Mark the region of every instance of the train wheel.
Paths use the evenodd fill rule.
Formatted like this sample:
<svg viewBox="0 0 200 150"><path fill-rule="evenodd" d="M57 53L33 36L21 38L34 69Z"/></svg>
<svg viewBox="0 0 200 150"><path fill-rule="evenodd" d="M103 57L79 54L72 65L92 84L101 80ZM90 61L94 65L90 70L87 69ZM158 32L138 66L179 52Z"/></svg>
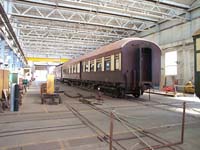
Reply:
<svg viewBox="0 0 200 150"><path fill-rule="evenodd" d="M61 96L59 94L59 104L63 103L62 102Z"/></svg>
<svg viewBox="0 0 200 150"><path fill-rule="evenodd" d="M125 96L126 94L124 89L121 89L120 92L120 96L121 98L125 98Z"/></svg>
<svg viewBox="0 0 200 150"><path fill-rule="evenodd" d="M133 94L135 98L139 98L140 96L140 94L139 93L135 93Z"/></svg>
<svg viewBox="0 0 200 150"><path fill-rule="evenodd" d="M116 91L117 98L120 98L121 94L121 92L119 88L117 88Z"/></svg>

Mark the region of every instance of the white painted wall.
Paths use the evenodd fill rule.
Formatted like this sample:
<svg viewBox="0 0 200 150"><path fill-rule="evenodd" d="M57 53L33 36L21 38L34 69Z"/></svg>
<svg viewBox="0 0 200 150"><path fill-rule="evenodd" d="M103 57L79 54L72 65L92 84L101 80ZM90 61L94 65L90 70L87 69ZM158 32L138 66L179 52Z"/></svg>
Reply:
<svg viewBox="0 0 200 150"><path fill-rule="evenodd" d="M173 21L169 21L162 24L151 29L151 30L139 33L139 37L140 37L156 42L162 49L162 55L161 59L162 63L161 64L161 68L165 68L164 62L164 58L165 52L178 50L178 66L177 64L178 74L174 77L178 80L179 84L184 84L190 80L194 80L194 48L192 36L200 27L200 8L193 10L190 15L191 19L191 21L183 22ZM171 77L167 77L167 83L168 85L173 84L169 81ZM163 76L164 72L162 69L161 73Z"/></svg>

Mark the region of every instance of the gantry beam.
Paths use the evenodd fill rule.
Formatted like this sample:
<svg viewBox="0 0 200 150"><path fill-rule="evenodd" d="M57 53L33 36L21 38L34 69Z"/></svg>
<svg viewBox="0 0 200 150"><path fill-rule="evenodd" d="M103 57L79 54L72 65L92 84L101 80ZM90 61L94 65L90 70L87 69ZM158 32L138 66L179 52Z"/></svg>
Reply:
<svg viewBox="0 0 200 150"><path fill-rule="evenodd" d="M68 9L68 10L60 8L59 7L55 9L55 5L53 8L52 6L48 7L41 5L34 6L29 3L25 4L14 2L9 5L11 5L13 10L12 12L8 12L9 14L14 16L32 18L46 20L53 20L73 23L85 25L99 26L102 27L114 28L130 30L138 31L142 31L150 25L150 23L145 22L124 17L119 17L112 15L103 15L98 13L90 12L81 12ZM23 9L20 8L24 7L23 8Z"/></svg>
<svg viewBox="0 0 200 150"><path fill-rule="evenodd" d="M103 45L105 45L113 41L114 40L115 41L125 37L133 35L136 31L130 31L114 29L102 28L86 27L78 28L78 30L76 26L67 26L63 24L55 25L52 26L44 23L44 25L40 24L41 22L38 25L37 22L33 22L28 24L27 22L21 20L15 28L15 29L20 31L18 36L25 50L29 51L33 50L31 49L33 48L28 46L34 45L35 48L40 49L45 49L47 54L51 50L55 52L55 50L72 50L72 48L77 49L79 49L79 53L83 54L82 51L85 53L95 49ZM72 47L72 45L76 45L76 47ZM52 44L55 43L57 44ZM54 51L53 49L54 46Z"/></svg>
<svg viewBox="0 0 200 150"><path fill-rule="evenodd" d="M63 58L45 58L31 57L27 57L28 62L29 61L36 62L54 62L63 63L69 61L69 59Z"/></svg>
<svg viewBox="0 0 200 150"><path fill-rule="evenodd" d="M164 21L173 20L177 20L181 22L187 20L187 11L189 6L167 0L97 0L93 1L89 0L18 0L9 1L11 0L3 0L8 3L5 5L10 8L7 13L11 15L11 19L14 25L13 26L18 36L19 41L23 48L26 56L36 55L41 56L52 55L54 54L60 57L68 55L70 57L74 57L94 50L99 47L120 39L137 35L137 33L145 31L159 24Z"/></svg>
<svg viewBox="0 0 200 150"><path fill-rule="evenodd" d="M186 9L186 10L190 8L190 5L181 4L181 3L174 2L170 0L145 0L150 2L154 1L153 2L165 5L174 7L182 9Z"/></svg>
<svg viewBox="0 0 200 150"><path fill-rule="evenodd" d="M132 18L141 20L146 21L148 21L157 22L158 20L152 18L166 19L170 19L175 17L184 19L184 18L179 16L180 14L185 12L186 13L187 12L182 9L187 9L191 8L189 6L178 3L172 2L168 0L159 0L161 1L156 0L148 1L142 0L144 1L132 0L125 0L121 1L117 0L108 1L102 0L95 1L87 0L67 0L55 1L35 0L24 0L24 2L29 2L33 4L37 4L56 7L57 8L64 8L77 10L82 11L86 11L104 14L114 15L116 16ZM174 6L177 8L182 8L180 9L174 9L170 7L167 7L166 5L170 6ZM157 1L157 3L153 3L151 2L156 2ZM161 4L166 4L164 5Z"/></svg>

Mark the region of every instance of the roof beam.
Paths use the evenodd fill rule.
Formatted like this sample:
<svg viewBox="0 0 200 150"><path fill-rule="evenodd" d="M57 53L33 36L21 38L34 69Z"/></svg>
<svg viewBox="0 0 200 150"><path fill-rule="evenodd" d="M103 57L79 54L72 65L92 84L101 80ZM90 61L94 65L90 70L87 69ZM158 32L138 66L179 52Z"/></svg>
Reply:
<svg viewBox="0 0 200 150"><path fill-rule="evenodd" d="M15 0L9 3L11 8L9 14L11 14L13 23L17 24L16 29L19 34L19 40L27 55L37 52L37 55L44 53L43 55L51 55L54 53L60 56L62 52L64 56L69 56L71 57L91 51L98 47L117 40L135 35L138 32L145 31L153 26L158 24L162 21L172 20L176 19L182 21L186 19L185 15L187 12L185 6L181 6L177 3L170 4L168 0L148 0L106 0L97 0L93 1L89 0L25 0ZM88 42L88 40L92 40L92 42ZM10 0L4 0L8 2Z"/></svg>
<svg viewBox="0 0 200 150"><path fill-rule="evenodd" d="M190 8L190 6L188 5L183 4L171 1L171 0L145 0L148 1L152 2L153 1L153 2L165 5L178 8L182 9L186 9L186 10Z"/></svg>
<svg viewBox="0 0 200 150"><path fill-rule="evenodd" d="M124 17L119 17L112 15L104 15L97 13L89 12L81 12L70 10L63 9L52 7L48 8L43 6L34 6L29 4L25 4L13 2L14 3L11 3L12 8L12 12L7 12L10 14L14 16L22 17L39 19L46 20L51 20L56 21L67 22L85 25L100 26L102 27L113 28L128 30L138 31L142 31L146 28L155 23L146 22L138 20L134 20L134 19L130 20L130 18ZM143 28L140 27L142 26Z"/></svg>
<svg viewBox="0 0 200 150"><path fill-rule="evenodd" d="M69 9L73 9L83 11L98 13L110 15L113 15L121 17L126 17L130 18L137 19L145 21L156 22L159 20L155 19L142 16L132 15L127 13L127 10L125 11L122 9L117 8L113 7L108 7L101 5L97 5L90 3L88 3L76 0L63 0L63 1L68 3L52 2L41 0L24 0L24 2L31 2L29 3L51 6L65 8ZM82 6L77 5L77 4L81 4Z"/></svg>

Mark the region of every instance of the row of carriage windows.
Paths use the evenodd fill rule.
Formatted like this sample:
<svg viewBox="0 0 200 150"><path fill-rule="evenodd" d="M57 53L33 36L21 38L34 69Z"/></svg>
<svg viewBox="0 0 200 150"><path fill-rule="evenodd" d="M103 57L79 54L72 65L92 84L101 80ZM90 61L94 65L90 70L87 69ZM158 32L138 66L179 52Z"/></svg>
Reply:
<svg viewBox="0 0 200 150"><path fill-rule="evenodd" d="M121 70L121 53L120 53L106 57L103 57L101 58L88 61L83 61L81 66L80 67L80 63L71 65L71 66L67 68L69 69L64 69L63 72L66 73L80 73L80 68L82 71L83 72L91 72L108 71Z"/></svg>

